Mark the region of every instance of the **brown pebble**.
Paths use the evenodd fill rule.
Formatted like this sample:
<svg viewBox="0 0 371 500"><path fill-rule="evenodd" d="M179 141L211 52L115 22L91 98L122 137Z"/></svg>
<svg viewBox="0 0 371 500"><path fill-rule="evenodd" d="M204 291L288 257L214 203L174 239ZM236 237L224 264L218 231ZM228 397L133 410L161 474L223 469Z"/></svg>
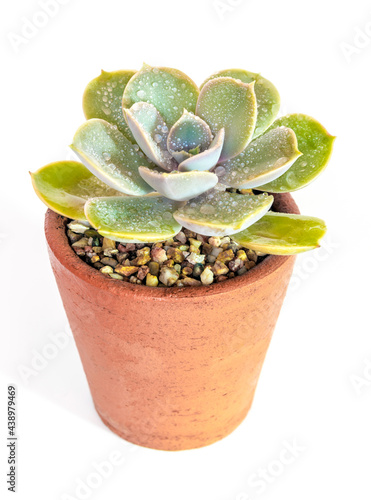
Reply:
<svg viewBox="0 0 371 500"><path fill-rule="evenodd" d="M212 269L214 274L218 276L227 274L229 271L229 269L224 263L220 261L216 261Z"/></svg>
<svg viewBox="0 0 371 500"><path fill-rule="evenodd" d="M204 243L202 246L202 253L205 253L207 255L211 254L212 250L213 250L213 246L208 243Z"/></svg>
<svg viewBox="0 0 371 500"><path fill-rule="evenodd" d="M201 281L188 277L185 278L180 281L180 283L184 286L200 286L202 285Z"/></svg>
<svg viewBox="0 0 371 500"><path fill-rule="evenodd" d="M83 238L83 234L80 233L80 234L72 232L70 229L68 229L67 234L68 237L71 243L74 243Z"/></svg>
<svg viewBox="0 0 371 500"><path fill-rule="evenodd" d="M81 257L84 256L85 256L85 250L82 248L77 247L73 247L74 250L77 255Z"/></svg>
<svg viewBox="0 0 371 500"><path fill-rule="evenodd" d="M215 280L216 282L220 282L224 281L228 279L228 277L224 275L220 275L222 276L217 276Z"/></svg>
<svg viewBox="0 0 371 500"><path fill-rule="evenodd" d="M192 275L193 271L193 268L189 266L185 266L182 270L182 272L185 276L189 276Z"/></svg>
<svg viewBox="0 0 371 500"><path fill-rule="evenodd" d="M182 231L178 233L175 237L176 240L183 244L185 244L187 242L187 238L185 234Z"/></svg>
<svg viewBox="0 0 371 500"><path fill-rule="evenodd" d="M160 264L164 263L168 258L165 250L161 247L154 246L156 247L152 248L151 255L151 259L156 262Z"/></svg>
<svg viewBox="0 0 371 500"><path fill-rule="evenodd" d="M114 268L117 266L117 261L115 259L108 257L103 257L101 260L102 264L110 266Z"/></svg>
<svg viewBox="0 0 371 500"><path fill-rule="evenodd" d="M151 275L157 276L159 272L159 267L160 269L159 263L152 261L148 263L149 269L149 271Z"/></svg>
<svg viewBox="0 0 371 500"><path fill-rule="evenodd" d="M247 255L248 259L256 263L258 259L258 257L256 253L252 250L249 249L247 253Z"/></svg>
<svg viewBox="0 0 371 500"><path fill-rule="evenodd" d="M143 280L145 278L149 271L149 267L147 266L141 266L138 271L137 276L139 280Z"/></svg>
<svg viewBox="0 0 371 500"><path fill-rule="evenodd" d="M229 269L234 272L238 271L240 269L244 266L244 261L240 259L236 258L236 259L231 260L228 264Z"/></svg>
<svg viewBox="0 0 371 500"><path fill-rule="evenodd" d="M249 260L244 263L246 264L244 264L247 269L248 270L253 269L251 268L255 267L256 263L250 260Z"/></svg>
<svg viewBox="0 0 371 500"><path fill-rule="evenodd" d="M118 262L118 263L123 264L121 263L127 259L129 254L127 253L118 253L116 257L116 258Z"/></svg>

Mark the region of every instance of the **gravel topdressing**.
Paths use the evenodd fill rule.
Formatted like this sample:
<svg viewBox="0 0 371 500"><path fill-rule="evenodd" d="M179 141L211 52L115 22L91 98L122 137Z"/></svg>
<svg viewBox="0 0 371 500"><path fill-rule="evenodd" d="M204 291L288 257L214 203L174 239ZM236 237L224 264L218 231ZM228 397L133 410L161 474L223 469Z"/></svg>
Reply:
<svg viewBox="0 0 371 500"><path fill-rule="evenodd" d="M245 274L264 258L252 250L247 249L235 243L228 237L209 237L197 234L191 231L184 229L172 239L160 243L146 244L136 244L132 243L122 244L101 236L98 232L76 221L69 221L67 235L72 248L80 258L110 278L135 284L153 287L173 287L210 285Z"/></svg>

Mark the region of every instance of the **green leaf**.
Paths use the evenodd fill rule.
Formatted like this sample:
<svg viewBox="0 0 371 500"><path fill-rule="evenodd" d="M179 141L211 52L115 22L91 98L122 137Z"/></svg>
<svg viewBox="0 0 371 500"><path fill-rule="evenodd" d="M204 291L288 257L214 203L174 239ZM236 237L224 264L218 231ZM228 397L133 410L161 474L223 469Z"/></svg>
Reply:
<svg viewBox="0 0 371 500"><path fill-rule="evenodd" d="M173 219L173 214L179 204L175 202L158 195L147 195L149 196L133 197L95 198L88 201L85 207L85 214L90 224L103 236L119 242L148 243L163 241L173 237L181 230L181 226Z"/></svg>
<svg viewBox="0 0 371 500"><path fill-rule="evenodd" d="M243 230L261 218L270 208L273 202L273 196L269 196L265 193L257 196L253 195L245 195L215 190L201 195L177 210L174 214L174 218L181 224L188 229L208 236L221 236L230 235Z"/></svg>
<svg viewBox="0 0 371 500"><path fill-rule="evenodd" d="M192 150L199 148L199 153L207 149L212 141L212 134L209 125L199 117L185 110L180 119L174 124L169 133L167 141L167 147L170 153L186 151L192 154Z"/></svg>
<svg viewBox="0 0 371 500"><path fill-rule="evenodd" d="M119 191L129 195L142 195L153 191L144 181L139 174L138 170L139 166L145 166L150 167L151 165L144 157L143 153L139 152L139 147L132 144L112 125L103 120L97 119L93 119L84 123L75 134L71 148L89 170L106 184Z"/></svg>
<svg viewBox="0 0 371 500"><path fill-rule="evenodd" d="M167 140L169 131L167 126L163 119L155 107L151 104L144 102L134 104L129 110L123 110L129 127L136 141L139 146L149 159L162 168L169 171L173 170L177 165L175 161L167 149Z"/></svg>
<svg viewBox="0 0 371 500"><path fill-rule="evenodd" d="M221 129L225 128L225 138L220 161L225 161L241 153L250 141L254 132L257 114L257 107L254 89L254 83L248 84L243 83L228 77L216 78L206 83L201 91L197 104L196 114L208 123L214 135Z"/></svg>
<svg viewBox="0 0 371 500"><path fill-rule="evenodd" d="M125 121L122 109L122 98L125 87L136 71L124 70L109 72L102 71L101 75L91 81L86 88L83 97L83 108L86 119L98 118L103 119L116 126L130 142L135 142L133 137Z"/></svg>
<svg viewBox="0 0 371 500"><path fill-rule="evenodd" d="M198 146L194 148L189 150L188 152L192 155L196 155L200 154L201 150L201 148L199 144Z"/></svg>
<svg viewBox="0 0 371 500"><path fill-rule="evenodd" d="M298 149L301 151L302 155L287 172L273 181L259 187L259 191L267 191L275 193L290 192L303 188L315 179L325 168L330 158L335 137L331 136L318 121L308 116L301 114L291 114L278 119L272 124L271 129L283 126L290 128L295 132L298 143Z"/></svg>
<svg viewBox="0 0 371 500"><path fill-rule="evenodd" d="M233 235L233 240L237 243L247 248L260 252L277 255L287 255L296 254L317 248L321 239L326 232L326 226L323 220L313 217L300 215L269 212L257 222L244 231Z"/></svg>
<svg viewBox="0 0 371 500"><path fill-rule="evenodd" d="M31 173L32 184L39 198L52 210L68 218L85 221L84 206L87 200L93 197L104 196L118 196L121 194L115 190L110 188L91 173L85 166L78 162L70 161L61 161L49 164L41 168L34 173Z"/></svg>
<svg viewBox="0 0 371 500"><path fill-rule="evenodd" d="M254 137L261 135L272 123L278 114L280 106L280 96L275 86L268 80L263 77L259 74L239 69L231 69L218 72L209 77L203 84L201 90L205 84L212 79L222 77L230 77L248 84L254 82L256 83L254 88L257 102L257 118L256 127L254 133Z"/></svg>
<svg viewBox="0 0 371 500"><path fill-rule="evenodd" d="M139 173L143 178L151 187L164 196L172 200L186 201L199 195L213 188L218 182L218 178L215 174L208 172L201 172L197 171L191 172L182 172L174 171L170 173L162 173L151 170L145 167L139 167Z"/></svg>
<svg viewBox="0 0 371 500"><path fill-rule="evenodd" d="M190 156L182 161L178 167L179 171L191 171L193 170L204 171L212 169L218 162L220 157L224 142L225 134L223 127L216 135L209 148L201 153L193 156Z"/></svg>
<svg viewBox="0 0 371 500"><path fill-rule="evenodd" d="M124 108L130 108L135 102L147 102L155 106L170 128L181 116L184 109L193 112L195 111L199 90L195 83L186 75L180 71L175 69L162 67L158 68L144 65L142 69L131 79L125 89L122 103Z"/></svg>
<svg viewBox="0 0 371 500"><path fill-rule="evenodd" d="M297 140L295 134L291 129L284 127L279 127L268 132L251 142L241 154L234 158L226 162L219 165L216 171L221 183L229 187L243 189L251 189L273 180L279 177L292 166L292 165L301 154L297 146Z"/></svg>

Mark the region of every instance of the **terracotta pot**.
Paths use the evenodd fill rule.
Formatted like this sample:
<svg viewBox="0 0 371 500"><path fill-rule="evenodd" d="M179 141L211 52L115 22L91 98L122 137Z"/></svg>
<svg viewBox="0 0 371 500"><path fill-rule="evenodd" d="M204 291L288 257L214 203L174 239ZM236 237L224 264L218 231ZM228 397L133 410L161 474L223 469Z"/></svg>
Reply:
<svg viewBox="0 0 371 500"><path fill-rule="evenodd" d="M152 448L166 450L184 450L208 445L228 435L242 422L251 405L257 382L294 265L295 257L269 256L245 275L206 287L168 288L151 288L109 279L77 257L69 245L65 230L65 219L49 210L46 215L45 227L51 263L68 318L84 368L96 409L104 423L113 431L130 442ZM274 209L289 213L300 213L290 194L276 195Z"/></svg>

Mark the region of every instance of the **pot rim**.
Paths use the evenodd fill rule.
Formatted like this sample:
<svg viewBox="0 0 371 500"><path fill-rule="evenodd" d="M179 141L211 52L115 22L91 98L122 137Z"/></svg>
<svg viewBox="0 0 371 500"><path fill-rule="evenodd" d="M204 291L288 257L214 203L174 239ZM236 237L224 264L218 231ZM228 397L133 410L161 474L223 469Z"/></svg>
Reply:
<svg viewBox="0 0 371 500"><path fill-rule="evenodd" d="M91 285L117 295L133 294L138 298L153 300L172 299L185 299L227 293L241 287L252 285L280 267L289 259L295 258L295 256L286 256L268 255L263 261L243 275L207 286L179 287L149 287L112 279L105 276L98 270L83 261L73 250L69 243L66 233L66 218L48 209L45 216L45 233L49 250L61 264L74 275ZM285 213L300 214L299 210L292 196L288 193L274 195L273 210Z"/></svg>

